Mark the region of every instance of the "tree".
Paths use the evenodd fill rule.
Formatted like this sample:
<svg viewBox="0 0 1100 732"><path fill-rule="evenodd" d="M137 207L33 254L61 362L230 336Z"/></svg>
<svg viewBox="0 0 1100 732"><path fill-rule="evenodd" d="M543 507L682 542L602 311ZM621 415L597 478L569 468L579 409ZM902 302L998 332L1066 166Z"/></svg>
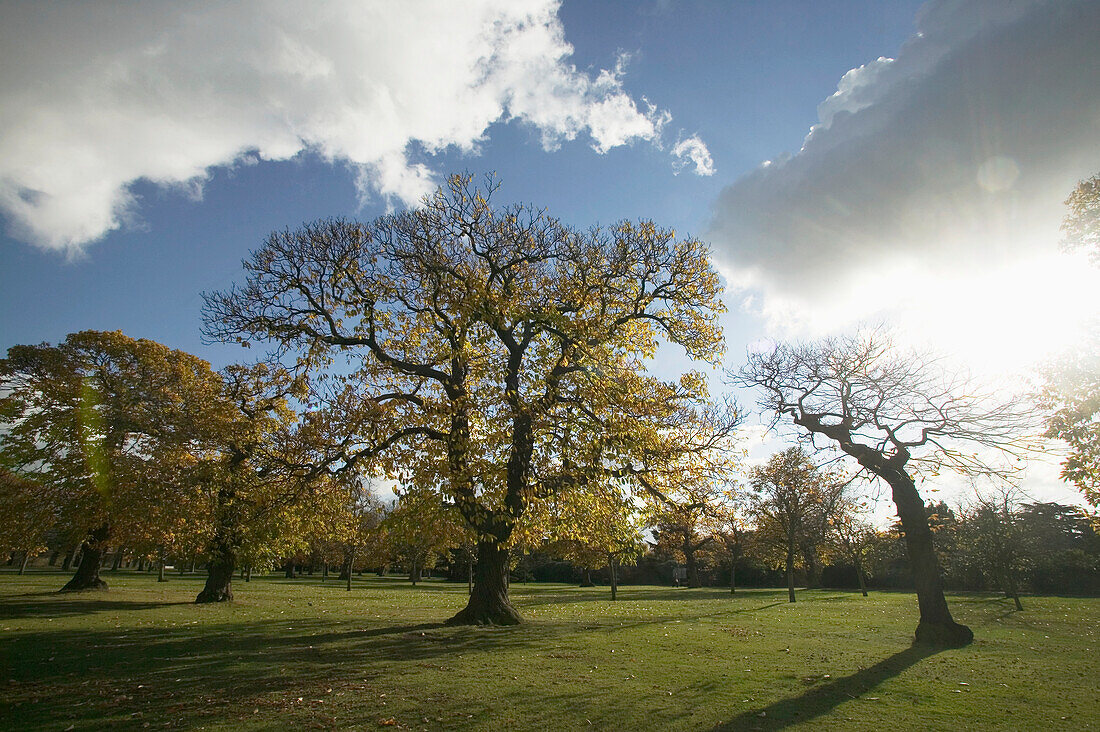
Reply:
<svg viewBox="0 0 1100 732"><path fill-rule="evenodd" d="M730 593L736 594L736 565L745 552L747 540L750 530L747 514L747 497L734 486L723 491L721 495L722 500L711 505L708 511L708 522L711 534L721 541L729 556L730 564Z"/></svg>
<svg viewBox="0 0 1100 732"><path fill-rule="evenodd" d="M1093 507L1100 507L1100 378L1100 339L1094 326L1079 345L1043 370L1038 396L1039 405L1048 411L1046 436L1063 440L1069 445L1070 453L1062 464L1062 478L1076 485ZM1100 176L1095 176L1079 183L1066 201L1069 211L1062 225L1065 236L1063 243L1066 249L1087 249L1093 264L1100 265Z"/></svg>
<svg viewBox="0 0 1100 732"><path fill-rule="evenodd" d="M994 582L1014 603L1017 610L1022 611L1023 607L1019 594L1019 584L1027 570L1029 550L1029 537L1023 533L1014 509L1012 490L1003 490L998 492L979 496L972 510L965 514L961 526L963 553L983 574Z"/></svg>
<svg viewBox="0 0 1100 732"><path fill-rule="evenodd" d="M281 367L262 363L250 365L232 365L220 372L221 384L216 400L218 418L204 434L203 493L206 502L203 540L208 569L206 583L196 599L197 603L232 601L232 579L243 555L252 564L281 555L295 536L305 533L300 527L290 528L307 518L290 515L295 511L312 510L317 516L322 504L321 493L330 499L334 484L326 482L327 474L314 470L294 470L307 450L292 429L299 416L290 408L289 399L307 397L307 384ZM309 494L310 506L306 508L301 499Z"/></svg>
<svg viewBox="0 0 1100 732"><path fill-rule="evenodd" d="M1063 245L1066 250L1086 249L1093 264L1100 264L1100 174L1085 180L1080 181L1065 202L1069 211L1062 224L1064 234Z"/></svg>
<svg viewBox="0 0 1100 732"><path fill-rule="evenodd" d="M795 602L794 575L796 555L801 547L814 540L806 538L813 530L814 515L821 511L821 492L826 480L810 457L801 447L792 447L773 455L764 466L755 467L750 474L750 485L756 494L753 506L759 536L783 554L789 602Z"/></svg>
<svg viewBox="0 0 1100 732"><path fill-rule="evenodd" d="M419 486L400 492L397 504L384 520L389 540L396 559L402 563L409 574L409 578L414 585L421 579L423 570L433 568L438 560L446 555L449 549L463 545L463 523L452 505L447 504L437 492Z"/></svg>
<svg viewBox="0 0 1100 732"><path fill-rule="evenodd" d="M556 459L551 448L556 425L591 414L632 414L650 400L670 395L640 371L662 340L682 347L689 357L715 360L722 350L720 284L703 244L644 222L578 231L527 205L495 209L489 203L498 185L492 178L480 189L466 176L454 176L419 208L387 215L365 224L332 219L273 234L245 263L247 281L241 288L206 296L205 320L207 336L229 341L274 340L283 353L294 352L306 367L322 371L339 356L352 359L343 423L352 430L339 437L345 464L370 463L401 483L427 486L446 495L478 537L474 590L467 606L449 622L511 624L521 619L507 598L508 544L530 501L539 500L538 479Z"/></svg>
<svg viewBox="0 0 1100 732"><path fill-rule="evenodd" d="M630 491L619 480L606 480L601 485L577 484L559 486L551 498L538 504L528 513L520 534L530 545L536 545L539 540L549 553L585 570L585 586L591 586L590 572L604 566L608 567L611 584L611 600L617 600L617 566L634 564L641 552L643 527L639 511Z"/></svg>
<svg viewBox="0 0 1100 732"><path fill-rule="evenodd" d="M156 547L173 541L166 532L187 522L187 513L193 506L193 440L200 438L210 421L210 405L216 402L221 382L205 361L146 339L134 340L118 332L85 331L69 335L61 345L14 346L0 365L0 421L8 426L0 451L0 460L9 471L32 479L41 489L35 509L47 507L61 529L83 542L80 566L64 590L106 589L98 570L105 550L113 540L128 546ZM24 523L37 519L24 515L4 515L0 520Z"/></svg>
<svg viewBox="0 0 1100 732"><path fill-rule="evenodd" d="M868 555L872 550L878 535L873 526L860 517L857 505L851 502L845 502L831 520L831 539L840 555L851 562L856 573L859 588L864 598L868 595L866 583L866 573L865 568Z"/></svg>
<svg viewBox="0 0 1100 732"><path fill-rule="evenodd" d="M751 353L736 381L762 390L761 406L777 417L790 416L808 442L821 437L853 459L874 478L889 484L904 532L908 556L917 592L920 620L915 634L918 642L939 645L963 645L973 640L972 631L952 619L943 591L941 574L922 500L914 481L915 470L935 475L942 470L952 470L967 476L1009 477L1014 473L1025 445L1021 438L1031 430L1030 419L1012 403L998 403L980 394L964 375L949 373L931 357L901 352L881 331L801 345L777 344L771 352Z"/></svg>
<svg viewBox="0 0 1100 732"><path fill-rule="evenodd" d="M1048 366L1043 372L1038 397L1039 404L1046 410L1047 437L1064 440L1069 447L1069 453L1062 463L1061 477L1076 486L1092 506L1100 508L1100 338L1093 332L1074 350L1065 354L1059 361Z"/></svg>
<svg viewBox="0 0 1100 732"><path fill-rule="evenodd" d="M656 518L656 534L659 546L672 553L678 558L682 557L685 564L688 587L702 587L699 571L698 553L714 542L716 537L707 531L707 524L702 506L690 503L682 505L677 504L660 506Z"/></svg>

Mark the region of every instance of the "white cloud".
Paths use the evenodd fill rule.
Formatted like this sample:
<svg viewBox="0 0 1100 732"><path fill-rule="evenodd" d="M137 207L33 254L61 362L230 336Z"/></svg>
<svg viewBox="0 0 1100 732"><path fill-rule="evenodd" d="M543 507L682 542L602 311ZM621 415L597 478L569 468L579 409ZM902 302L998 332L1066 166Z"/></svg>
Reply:
<svg viewBox="0 0 1100 732"><path fill-rule="evenodd" d="M306 150L358 166L361 191L411 203L434 186L438 172L409 157L411 151L475 150L495 121L516 121L537 128L546 150L582 136L599 152L641 140L658 144L669 114L644 103L640 108L622 87L622 66L590 75L571 64L556 0L480 0L461 3L439 0L410 3L333 0L325 2L256 2L212 4L202 2L5 4L0 12L0 207L15 235L47 248L75 252L135 216L136 203L128 187L139 179L185 188L197 196L212 166L290 158Z"/></svg>
<svg viewBox="0 0 1100 732"><path fill-rule="evenodd" d="M693 135L678 141L671 151L676 161L673 166L677 173L688 165L694 165L694 172L701 176L710 176L716 173L712 158L706 145L697 135Z"/></svg>
<svg viewBox="0 0 1100 732"><path fill-rule="evenodd" d="M762 165L727 188L716 202L710 236L718 265L734 286L759 293L753 304L778 329L810 334L850 326L853 321L884 314L935 337L949 335L973 357L1007 354L1024 355L1030 338L1044 339L1076 309L1095 312L1100 306L1100 276L1057 250L1064 199L1077 181L1100 170L1100 4L1092 0L931 0L917 16L918 31L892 59L881 58L848 72L818 109L819 120L796 153Z"/></svg>

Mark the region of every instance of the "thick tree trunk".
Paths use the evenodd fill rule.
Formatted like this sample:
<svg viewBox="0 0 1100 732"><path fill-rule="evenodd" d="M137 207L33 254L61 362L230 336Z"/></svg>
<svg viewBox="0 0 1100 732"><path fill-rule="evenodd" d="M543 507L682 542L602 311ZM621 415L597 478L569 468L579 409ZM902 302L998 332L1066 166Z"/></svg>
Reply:
<svg viewBox="0 0 1100 732"><path fill-rule="evenodd" d="M915 633L916 642L929 645L955 647L969 644L973 639L973 633L969 628L954 621L948 608L943 589L940 566L934 550L933 538L924 509L924 503L911 478L903 470L896 470L883 475L892 488L892 495L903 528L909 562L915 583L920 614L920 620Z"/></svg>
<svg viewBox="0 0 1100 732"><path fill-rule="evenodd" d="M787 580L789 603L796 603L794 579L794 558L795 548L793 542L788 544L785 567Z"/></svg>
<svg viewBox="0 0 1100 732"><path fill-rule="evenodd" d="M231 584L236 567L236 553L229 541L217 540L212 548L208 565L208 575L203 589L196 598L195 603L208 603L232 601L233 597Z"/></svg>
<svg viewBox="0 0 1100 732"><path fill-rule="evenodd" d="M736 586L736 562L731 560L730 583L730 590L731 594L735 594Z"/></svg>
<svg viewBox="0 0 1100 732"><path fill-rule="evenodd" d="M863 597L867 597L868 593L866 587L866 583L862 566L862 563L857 556L854 561L855 569L857 576L859 587Z"/></svg>
<svg viewBox="0 0 1100 732"><path fill-rule="evenodd" d="M158 562L158 575L157 582L163 582L167 581L165 575L165 561L162 557Z"/></svg>
<svg viewBox="0 0 1100 732"><path fill-rule="evenodd" d="M294 579L294 564L293 560L288 560L285 569L285 577L288 579Z"/></svg>
<svg viewBox="0 0 1100 732"><path fill-rule="evenodd" d="M56 550L52 552L52 553L48 562L48 566L56 566L56 562L60 555L60 550Z"/></svg>
<svg viewBox="0 0 1100 732"><path fill-rule="evenodd" d="M410 571L409 576L411 583L415 586L420 581L421 575L421 567L419 561L413 560Z"/></svg>
<svg viewBox="0 0 1100 732"><path fill-rule="evenodd" d="M352 545L348 547L346 561L346 591L351 591L352 587L352 577L357 546Z"/></svg>
<svg viewBox="0 0 1100 732"><path fill-rule="evenodd" d="M18 575L23 575L25 571L30 558L30 552L25 550L22 554L22 558L20 563L20 567L18 571Z"/></svg>
<svg viewBox="0 0 1100 732"><path fill-rule="evenodd" d="M109 526L105 524L92 531L84 542L79 565L75 574L70 580L60 591L65 592L92 590L107 590L107 584L99 576L100 567L105 553L106 544L109 534Z"/></svg>
<svg viewBox="0 0 1100 732"><path fill-rule="evenodd" d="M521 622L521 617L509 601L507 580L509 559L509 551L494 542L479 541L473 588L468 604L463 610L447 621L447 625L514 625Z"/></svg>

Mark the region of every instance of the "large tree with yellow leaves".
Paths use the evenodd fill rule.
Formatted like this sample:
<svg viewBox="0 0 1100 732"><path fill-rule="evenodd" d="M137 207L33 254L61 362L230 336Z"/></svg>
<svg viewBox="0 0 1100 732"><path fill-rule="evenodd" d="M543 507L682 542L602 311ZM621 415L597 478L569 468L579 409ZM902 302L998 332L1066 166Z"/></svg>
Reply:
<svg viewBox="0 0 1100 732"><path fill-rule="evenodd" d="M582 420L599 427L585 430L598 443L654 399L682 400L698 396L682 386L662 384L642 371L662 341L680 345L689 357L715 361L722 351L720 283L702 243L642 221L579 231L530 206L495 208L489 203L498 185L491 179L479 188L469 177L455 176L418 208L362 223L332 219L273 234L244 264L248 278L241 287L206 297L206 334L227 341L271 341L312 369L324 369L347 357L348 367L327 369L345 379L355 397L343 399L341 447L345 464L369 463L395 477L437 490L453 502L479 538L474 586L468 606L451 620L455 623L516 623L521 619L507 598L508 544L529 503L551 490L542 477L563 472L554 444L563 424ZM626 450L626 439L613 449Z"/></svg>
<svg viewBox="0 0 1100 732"><path fill-rule="evenodd" d="M193 469L197 463L192 441L210 427L212 405L217 404L222 382L204 360L152 341L131 339L120 332L85 331L69 335L61 345L14 346L0 363L0 422L6 424L0 454L4 469L31 479L38 492L27 505L34 507L35 515L5 512L0 521L26 524L45 512L58 528L83 544L82 561L65 591L106 588L97 572L107 545L160 546L170 544L197 504Z"/></svg>

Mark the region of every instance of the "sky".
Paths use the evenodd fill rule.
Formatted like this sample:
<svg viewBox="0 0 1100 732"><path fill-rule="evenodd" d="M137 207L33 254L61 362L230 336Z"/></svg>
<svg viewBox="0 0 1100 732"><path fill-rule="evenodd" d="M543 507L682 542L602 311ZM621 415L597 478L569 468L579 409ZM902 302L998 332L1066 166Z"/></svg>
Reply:
<svg viewBox="0 0 1100 732"><path fill-rule="evenodd" d="M498 200L535 203L575 227L644 217L711 243L714 265L727 281L727 366L738 367L746 351L775 339L815 337L887 321L904 341L935 349L994 384L1018 378L1074 342L1100 311L1100 271L1059 248L1063 202L1076 182L1100 170L1100 3L1086 0L976 0L783 2L638 2L526 0L412 3L355 1L260 3L12 2L0 2L0 331L0 350L19 343L57 342L82 329L119 330L201 355L217 367L255 355L200 339L202 295L241 280L240 261L272 231L335 215L368 219L414 203L452 171L496 172L503 183ZM1037 499L1079 501L1079 494L1059 483L1054 463L1034 464L1023 486ZM751 439L750 460L760 460L781 444L775 436ZM959 499L964 486L929 487Z"/></svg>

